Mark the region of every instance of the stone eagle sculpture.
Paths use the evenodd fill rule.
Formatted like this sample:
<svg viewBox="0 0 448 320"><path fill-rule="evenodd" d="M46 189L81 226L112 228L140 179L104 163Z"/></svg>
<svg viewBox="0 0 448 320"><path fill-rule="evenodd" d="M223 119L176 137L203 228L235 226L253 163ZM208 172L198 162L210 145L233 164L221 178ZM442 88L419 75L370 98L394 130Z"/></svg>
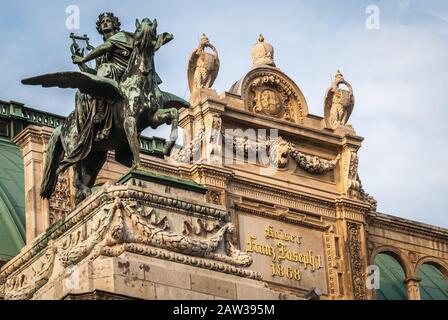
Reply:
<svg viewBox="0 0 448 320"><path fill-rule="evenodd" d="M220 62L216 48L210 43L208 37L204 34L202 34L199 46L191 54L189 58L187 76L188 74L188 81L190 93L194 93L201 88L210 88L216 79L220 68ZM213 54L204 51L207 47L213 50Z"/></svg>
<svg viewBox="0 0 448 320"><path fill-rule="evenodd" d="M346 125L348 121L353 110L355 104L355 100L352 87L344 78L340 71L337 71L336 75L331 87L327 89L324 100L324 113L325 123L327 128L334 129L341 125ZM340 88L341 83L342 84L347 85L348 91Z"/></svg>

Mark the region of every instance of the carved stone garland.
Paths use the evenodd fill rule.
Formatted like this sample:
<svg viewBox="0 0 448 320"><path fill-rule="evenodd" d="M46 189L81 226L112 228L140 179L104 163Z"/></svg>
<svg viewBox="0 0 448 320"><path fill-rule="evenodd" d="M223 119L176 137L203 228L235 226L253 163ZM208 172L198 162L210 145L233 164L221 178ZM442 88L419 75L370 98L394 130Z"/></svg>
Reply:
<svg viewBox="0 0 448 320"><path fill-rule="evenodd" d="M184 223L184 231L180 233L169 231L169 224L165 217L157 217L155 210L146 210L146 217L136 212L143 209L134 201L124 201L117 198L113 205L106 206L98 216L90 235L86 240L71 242L73 234L68 235L60 251L60 260L65 267L77 263L91 253L96 244L102 242L101 251L123 253L124 247L119 248L115 246L127 243L132 243L155 247L185 254L217 260L237 266L247 267L252 263L252 259L249 255L229 249L233 256L225 256L216 252L220 243L226 239L226 234L234 232L233 224L227 223L205 239L199 238L193 238L189 236L193 227ZM216 229L218 225L213 227L207 226L198 233L210 233ZM205 222L199 222L204 226ZM69 247L65 243L70 243ZM234 259L231 257L239 257Z"/></svg>
<svg viewBox="0 0 448 320"><path fill-rule="evenodd" d="M252 152L257 152L264 148L269 154L269 160L272 165L278 168L287 168L290 158L296 161L298 166L309 173L319 175L334 170L340 158L339 154L333 161L325 160L318 157L304 154L297 150L294 144L291 143L281 137L276 138L262 143L258 143L250 141L246 138L234 138L234 150L244 150L245 154Z"/></svg>
<svg viewBox="0 0 448 320"><path fill-rule="evenodd" d="M195 159L199 159L203 140L205 139L205 126L201 124L201 128L193 138L192 141L178 151L178 153L173 155L173 159L179 162L184 163L190 163Z"/></svg>
<svg viewBox="0 0 448 320"><path fill-rule="evenodd" d="M269 162L277 168L287 168L290 159L295 160L300 168L309 173L319 175L334 170L340 158L339 154L334 160L329 161L318 157L305 154L296 149L293 144L280 137L260 143L251 141L246 137L239 137L229 136L221 131L224 141L233 144L233 150L237 152L243 152L246 156L251 152L260 154L260 151L268 152L269 156ZM178 152L174 159L181 162L191 163L200 151L201 147L203 146L202 142L205 138L205 130L203 126L198 133L189 144ZM217 139L216 131L220 126L220 122L218 126L213 125L212 129L212 138L210 142L213 146L210 150L216 150L220 149L221 139ZM213 124L218 123L214 118Z"/></svg>

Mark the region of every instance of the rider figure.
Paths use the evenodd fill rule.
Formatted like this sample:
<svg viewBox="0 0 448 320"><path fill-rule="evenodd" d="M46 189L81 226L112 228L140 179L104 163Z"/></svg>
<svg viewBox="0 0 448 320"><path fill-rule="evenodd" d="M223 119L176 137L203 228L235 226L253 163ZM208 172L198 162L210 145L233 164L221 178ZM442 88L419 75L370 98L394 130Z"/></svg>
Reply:
<svg viewBox="0 0 448 320"><path fill-rule="evenodd" d="M120 82L122 76L127 67L133 48L133 35L124 31L120 31L120 20L112 13L102 13L96 23L98 32L103 36L104 43L94 49L84 57L77 55L72 56L73 64L78 64L81 71L87 72L111 79ZM80 137L77 142L79 143L71 157L77 158L85 154L87 150L80 145L90 145L94 141L100 141L108 137L113 124L113 103L103 100L92 98L91 96L77 92L76 99L75 116ZM94 70L87 67L85 63L96 58L96 69Z"/></svg>

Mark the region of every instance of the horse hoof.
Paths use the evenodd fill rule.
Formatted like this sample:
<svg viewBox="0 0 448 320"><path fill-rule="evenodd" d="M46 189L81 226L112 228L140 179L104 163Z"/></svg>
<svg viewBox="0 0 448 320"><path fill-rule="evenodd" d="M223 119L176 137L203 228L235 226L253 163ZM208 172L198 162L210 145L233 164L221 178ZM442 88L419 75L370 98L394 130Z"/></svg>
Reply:
<svg viewBox="0 0 448 320"><path fill-rule="evenodd" d="M79 190L79 191L76 192L75 199L75 204L77 205L81 203L86 197L86 196L83 192Z"/></svg>
<svg viewBox="0 0 448 320"><path fill-rule="evenodd" d="M141 162L139 161L135 162L137 161L133 161L132 164L132 168L130 169L134 170L138 169L142 167L141 164Z"/></svg>
<svg viewBox="0 0 448 320"><path fill-rule="evenodd" d="M175 142L171 141L170 142L166 142L164 145L163 150L163 154L166 156L170 156L172 150L175 144Z"/></svg>
<svg viewBox="0 0 448 320"><path fill-rule="evenodd" d="M89 188L84 188L86 189L79 190L76 192L75 197L75 203L78 204L80 203L92 194L94 192Z"/></svg>

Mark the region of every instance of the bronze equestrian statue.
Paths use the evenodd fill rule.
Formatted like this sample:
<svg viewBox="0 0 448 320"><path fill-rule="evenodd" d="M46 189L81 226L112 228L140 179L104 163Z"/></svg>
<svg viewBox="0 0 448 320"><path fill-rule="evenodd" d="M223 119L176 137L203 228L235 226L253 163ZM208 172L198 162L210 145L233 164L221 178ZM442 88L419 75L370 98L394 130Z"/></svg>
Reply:
<svg viewBox="0 0 448 320"><path fill-rule="evenodd" d="M157 34L157 21L146 18L140 22L136 19L136 30L134 34L119 31L119 21L110 13L101 15L97 23L98 31L104 35L105 43L93 50L87 56L73 55L73 62L79 65L82 72L63 72L43 75L23 80L23 84L47 87L72 88L80 89L76 96L76 108L61 125L54 130L47 147L44 175L40 193L43 198L50 198L56 186L57 176L73 165L75 174L76 202L79 203L89 195L99 172L107 159L108 150L115 150L115 159L126 166L140 166L140 133L149 126L154 129L163 124L171 124L171 133L164 146L164 154L169 155L178 137L179 108L190 106L188 102L174 95L160 90L159 85L161 81L154 68L154 54L162 46L174 38L170 33ZM83 63L97 58L97 70L90 69Z"/></svg>

